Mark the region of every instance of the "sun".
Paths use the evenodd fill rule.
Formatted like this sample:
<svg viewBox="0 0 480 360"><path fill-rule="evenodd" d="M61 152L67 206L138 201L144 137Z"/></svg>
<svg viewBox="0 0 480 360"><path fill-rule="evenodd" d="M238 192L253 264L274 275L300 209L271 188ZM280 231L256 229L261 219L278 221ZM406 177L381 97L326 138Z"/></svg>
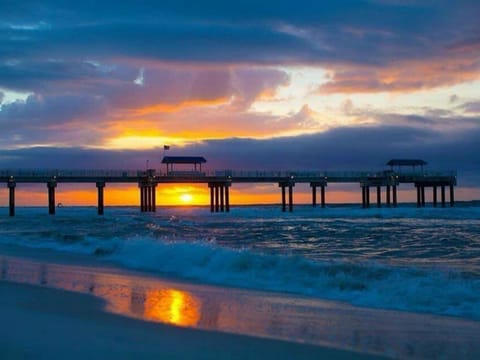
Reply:
<svg viewBox="0 0 480 360"><path fill-rule="evenodd" d="M193 196L190 194L188 193L184 193L180 195L180 200L184 203L191 203L193 199Z"/></svg>

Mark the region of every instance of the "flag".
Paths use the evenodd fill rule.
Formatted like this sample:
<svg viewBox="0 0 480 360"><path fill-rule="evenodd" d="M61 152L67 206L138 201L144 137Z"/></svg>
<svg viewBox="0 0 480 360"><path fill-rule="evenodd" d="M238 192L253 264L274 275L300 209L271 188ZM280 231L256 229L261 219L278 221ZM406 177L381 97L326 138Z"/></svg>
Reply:
<svg viewBox="0 0 480 360"><path fill-rule="evenodd" d="M170 146L168 145L164 145L164 150L169 150L170 148Z"/></svg>

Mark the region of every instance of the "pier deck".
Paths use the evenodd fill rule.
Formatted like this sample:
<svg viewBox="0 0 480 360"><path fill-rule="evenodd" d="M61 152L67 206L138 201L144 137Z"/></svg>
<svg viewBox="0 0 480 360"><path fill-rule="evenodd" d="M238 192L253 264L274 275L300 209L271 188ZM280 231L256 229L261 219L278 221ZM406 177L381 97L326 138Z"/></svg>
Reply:
<svg viewBox="0 0 480 360"><path fill-rule="evenodd" d="M282 210L286 211L287 203L286 190L288 189L288 205L289 211L293 211L293 188L296 183L309 183L312 189L312 205L317 206L317 187L321 188L321 206L325 207L325 187L330 183L358 183L362 190L362 206L366 208L370 207L370 188L374 187L377 191L377 206L381 206L381 189L385 187L386 201L387 206L397 206L397 187L401 184L414 184L417 190L417 207L425 206L425 188L429 187L433 189L433 204L437 207L437 186L441 191L441 204L445 207L445 186L450 189L450 206L454 205L454 187L457 183L455 171L426 171L396 172L392 170L374 171L350 171L346 172L332 171L239 171L227 170L193 171L173 171L163 172L152 169L144 170L23 170L0 170L0 182L6 183L9 189L9 207L11 216L15 215L15 189L17 183L45 183L48 190L48 205L50 214L55 214L55 187L61 183L95 183L98 190L98 214L103 214L104 203L103 190L107 183L137 183L140 190L140 210L146 212L156 211L156 186L163 184L186 183L202 183L207 184L210 190L210 203L212 212L230 211L229 188L236 183L277 183L281 189Z"/></svg>

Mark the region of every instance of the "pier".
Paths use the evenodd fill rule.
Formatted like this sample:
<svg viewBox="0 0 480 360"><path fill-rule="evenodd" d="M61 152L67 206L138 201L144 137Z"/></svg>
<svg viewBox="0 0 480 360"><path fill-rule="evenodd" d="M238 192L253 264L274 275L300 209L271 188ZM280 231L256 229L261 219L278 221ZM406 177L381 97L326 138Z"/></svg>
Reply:
<svg viewBox="0 0 480 360"><path fill-rule="evenodd" d="M68 183L75 184L89 183L97 187L97 208L99 216L104 214L104 189L113 183L138 184L141 212L155 212L157 208L156 188L168 184L195 183L206 184L210 193L210 212L230 212L230 200L229 189L236 184L245 183L268 183L277 184L280 190L281 210L291 212L294 208L294 189L296 184L306 183L310 185L312 193L312 206L318 206L318 199L317 189L320 188L320 206L325 207L327 185L337 183L358 183L361 191L361 207L366 208L371 207L372 192L376 206L396 207L398 202L397 191L398 187L408 184L413 185L417 192L417 207L425 207L425 192L429 187L432 191L433 206L447 206L446 194L449 193L448 206L454 206L454 188L456 184L456 175L454 171L442 172L397 172L390 170L374 172L271 171L243 171L217 170L202 172L162 172L151 169L144 171L116 170L0 170L0 181L7 185L9 193L9 216L15 216L15 195L17 184L44 183L48 194L48 213L54 215L56 210L55 193L58 186ZM385 195L382 199L382 191Z"/></svg>

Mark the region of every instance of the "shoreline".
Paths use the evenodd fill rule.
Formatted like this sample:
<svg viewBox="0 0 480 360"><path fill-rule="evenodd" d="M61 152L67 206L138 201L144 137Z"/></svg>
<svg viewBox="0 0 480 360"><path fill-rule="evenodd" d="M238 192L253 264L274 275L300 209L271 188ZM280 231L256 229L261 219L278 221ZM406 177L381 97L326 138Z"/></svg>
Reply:
<svg viewBox="0 0 480 360"><path fill-rule="evenodd" d="M267 348L274 342L286 343L290 351L295 351L294 358L302 358L306 348L309 354L316 350L320 359L324 351L341 351L336 355L358 358L361 353L370 358L375 355L399 358L411 357L416 358L452 357L468 359L480 355L480 345L477 340L480 329L480 322L448 317L366 308L359 308L339 302L305 298L289 294L265 292L206 285L173 280L121 269L105 264L97 265L94 259L68 254L64 257L48 252L31 252L36 254L30 257L19 249L11 248L9 252L0 247L1 283L1 312L9 313L4 304L21 318L35 309L36 318L38 312L35 308L17 309L11 302L17 291L34 294L38 293L54 318L66 308L54 304L65 302L53 294L68 293L67 297L80 309L91 301L97 304L94 310L88 309L80 310L84 315L93 311L96 315L80 316L83 325L72 324L74 329L79 326L97 326L90 322L112 317L140 323L150 328L157 326L177 332L187 331L187 343L190 334L214 334L209 336L226 336L232 341L245 337L255 344L245 343L246 348L260 344ZM256 355L258 351L245 349L242 358ZM235 358L229 351L227 346L224 350L226 358Z"/></svg>
<svg viewBox="0 0 480 360"><path fill-rule="evenodd" d="M87 357L100 358L111 357L124 358L161 356L170 359L227 359L284 358L310 359L315 358L356 359L371 358L371 356L352 352L290 342L176 327L133 319L108 313L102 310L102 301L91 296L60 290L30 285L0 282L0 314L3 324L0 328L0 355L1 359L36 358L46 359L57 358L83 359Z"/></svg>

